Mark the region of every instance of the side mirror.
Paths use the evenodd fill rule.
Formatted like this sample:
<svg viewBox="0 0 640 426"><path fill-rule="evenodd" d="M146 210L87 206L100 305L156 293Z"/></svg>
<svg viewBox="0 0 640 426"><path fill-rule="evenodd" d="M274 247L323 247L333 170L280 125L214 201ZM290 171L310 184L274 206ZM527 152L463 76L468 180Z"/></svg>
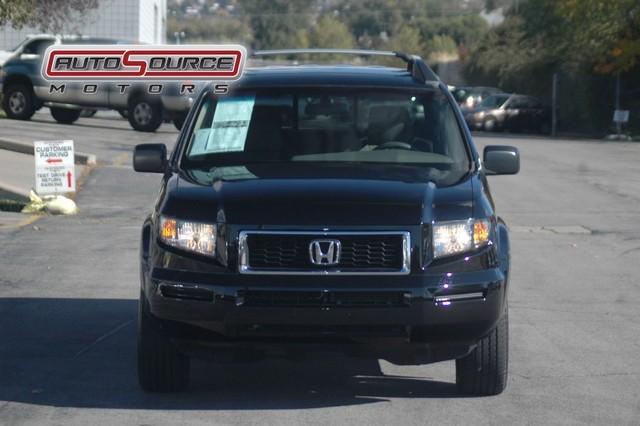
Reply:
<svg viewBox="0 0 640 426"><path fill-rule="evenodd" d="M133 158L133 167L136 172L163 173L166 171L167 161L167 150L165 144L140 144L135 146Z"/></svg>
<svg viewBox="0 0 640 426"><path fill-rule="evenodd" d="M484 147L483 160L483 164L487 175L500 175L517 174L520 169L520 158L518 149L512 146L492 145Z"/></svg>

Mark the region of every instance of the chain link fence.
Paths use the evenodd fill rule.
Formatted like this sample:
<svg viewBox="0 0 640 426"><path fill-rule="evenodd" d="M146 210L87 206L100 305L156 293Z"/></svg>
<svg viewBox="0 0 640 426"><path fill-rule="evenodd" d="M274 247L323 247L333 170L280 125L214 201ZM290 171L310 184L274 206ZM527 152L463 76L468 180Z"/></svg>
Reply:
<svg viewBox="0 0 640 426"><path fill-rule="evenodd" d="M614 110L620 109L629 111L629 122L622 126L623 132L640 138L640 82L630 74L619 76L619 90L618 86L618 76L577 73L557 72L556 77L556 89L554 98L553 77L549 83L549 92L544 98L551 106L555 102L558 134L569 134L588 135L600 137L617 132L616 125L613 121Z"/></svg>

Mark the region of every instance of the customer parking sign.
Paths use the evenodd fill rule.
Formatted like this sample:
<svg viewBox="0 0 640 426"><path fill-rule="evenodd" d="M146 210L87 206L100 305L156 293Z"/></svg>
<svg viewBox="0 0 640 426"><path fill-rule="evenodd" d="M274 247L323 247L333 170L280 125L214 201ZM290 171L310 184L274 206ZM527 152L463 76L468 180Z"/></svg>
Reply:
<svg viewBox="0 0 640 426"><path fill-rule="evenodd" d="M40 194L61 194L71 192L75 192L76 188L75 181L74 153L74 145L72 140L62 140L60 141L34 141L36 193Z"/></svg>

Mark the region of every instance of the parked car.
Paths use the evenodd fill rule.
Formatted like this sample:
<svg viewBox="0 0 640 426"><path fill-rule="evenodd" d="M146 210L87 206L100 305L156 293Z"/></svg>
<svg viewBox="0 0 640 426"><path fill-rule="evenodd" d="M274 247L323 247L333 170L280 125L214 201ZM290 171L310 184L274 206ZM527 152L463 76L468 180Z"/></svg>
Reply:
<svg viewBox="0 0 640 426"><path fill-rule="evenodd" d="M507 130L515 132L527 131L538 132L546 134L550 132L551 118L551 109L543 104L539 99L530 96L515 94L498 94L486 98L475 108L462 109L465 120L470 128L475 130L496 131Z"/></svg>
<svg viewBox="0 0 640 426"><path fill-rule="evenodd" d="M180 83L165 83L162 94L154 95L148 94L144 84L134 84L122 94L116 83L99 83L97 92L89 96L81 92L81 82L65 82L66 88L64 93L50 91L50 83L42 78L41 73L42 58L45 51L51 44L131 44L127 42L109 39L77 37L36 36L23 43L7 61L0 70L0 89L3 94L2 106L7 116L14 119L29 120L37 110L43 106L48 106L54 119L60 123L71 124L79 118L83 109L116 109L127 119L135 130L151 132L156 130L164 120L172 120L179 130L196 95L179 94Z"/></svg>
<svg viewBox="0 0 640 426"><path fill-rule="evenodd" d="M496 94L503 93L501 89L490 87L475 87L461 86L459 87L455 87L452 91L453 95L460 107L469 108L475 107L488 97Z"/></svg>
<svg viewBox="0 0 640 426"><path fill-rule="evenodd" d="M495 211L486 176L492 174L513 174L519 171L519 152L508 146L485 146L483 165L450 91L420 58L400 53L372 52L405 60L404 71L389 67L300 65L249 69L228 95L215 96L209 88L197 98L169 160L164 144L136 145L133 161L135 171L160 173L162 188L141 232L138 343L138 380L145 391L183 390L189 383L190 357L204 349L223 359L252 359L273 353L294 354L301 350L339 350L354 356L385 360L402 365L456 359L456 382L461 392L477 395L499 394L507 384L508 330L509 232ZM309 54L309 50L256 52L257 56ZM317 54L349 53L363 55L362 51L323 50Z"/></svg>

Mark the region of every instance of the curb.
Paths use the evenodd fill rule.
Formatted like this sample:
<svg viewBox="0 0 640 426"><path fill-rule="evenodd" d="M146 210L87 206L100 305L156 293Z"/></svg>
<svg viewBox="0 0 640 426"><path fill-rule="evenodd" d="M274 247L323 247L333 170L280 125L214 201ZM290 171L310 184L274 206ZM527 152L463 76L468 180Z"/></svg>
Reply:
<svg viewBox="0 0 640 426"><path fill-rule="evenodd" d="M0 181L0 198L12 200L22 202L29 202L29 193L22 190L11 185L3 183L4 182Z"/></svg>
<svg viewBox="0 0 640 426"><path fill-rule="evenodd" d="M33 145L23 143L11 140L0 138L0 149L12 151L29 155L34 155L34 149ZM95 155L78 152L76 151L74 156L74 160L76 164L87 165L95 165L97 160Z"/></svg>

